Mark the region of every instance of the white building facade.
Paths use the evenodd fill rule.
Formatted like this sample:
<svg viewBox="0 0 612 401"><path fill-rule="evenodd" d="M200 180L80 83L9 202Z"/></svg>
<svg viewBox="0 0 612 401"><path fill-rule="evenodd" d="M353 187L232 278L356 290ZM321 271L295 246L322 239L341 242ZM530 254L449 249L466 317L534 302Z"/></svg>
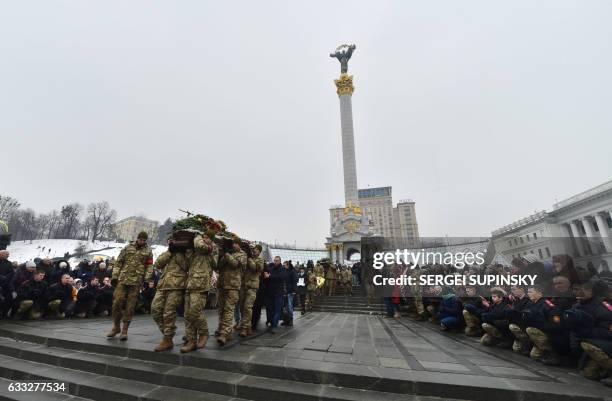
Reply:
<svg viewBox="0 0 612 401"><path fill-rule="evenodd" d="M586 267L590 264L599 270L606 269L612 266L612 180L554 204L550 212L542 211L494 231L492 237L496 252L506 260L531 255L531 259L542 260L551 260L553 255L562 254L567 254L573 257L576 265Z"/></svg>

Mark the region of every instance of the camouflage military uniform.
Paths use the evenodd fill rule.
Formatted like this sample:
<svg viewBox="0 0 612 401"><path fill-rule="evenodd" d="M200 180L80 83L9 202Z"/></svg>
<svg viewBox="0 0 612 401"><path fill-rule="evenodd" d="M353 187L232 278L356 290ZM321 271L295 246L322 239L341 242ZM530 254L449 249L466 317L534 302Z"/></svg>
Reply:
<svg viewBox="0 0 612 401"><path fill-rule="evenodd" d="M183 291L186 285L190 260L194 252L188 249L185 253L181 252L175 252L165 251L156 261L155 268L163 271L162 275L159 280L156 293L151 305L151 314L153 318L164 337L171 339L175 334L176 330L176 321L177 309L181 304L183 300Z"/></svg>
<svg viewBox="0 0 612 401"><path fill-rule="evenodd" d="M347 295L352 295L352 274L350 269L346 268L345 270L341 271L341 278L343 289L344 294Z"/></svg>
<svg viewBox="0 0 612 401"><path fill-rule="evenodd" d="M420 318L420 317L424 316L425 308L423 302L422 291L422 287L420 283L421 270L416 268L412 272L410 276L414 278L414 284L411 288L416 316Z"/></svg>
<svg viewBox="0 0 612 401"><path fill-rule="evenodd" d="M243 275L242 288L243 296L240 307L241 313L241 323L239 324L242 336L249 334L252 322L252 314L253 306L259 286L259 280L265 265L264 259L260 256L253 258L248 258L246 268Z"/></svg>
<svg viewBox="0 0 612 401"><path fill-rule="evenodd" d="M244 251L240 250L230 254L226 253L221 263L222 263L221 271L223 283L222 296L223 300L221 317L218 330L220 335L218 342L222 345L227 341L231 335L233 325L235 308L239 298L239 294L241 287L241 283L242 275L247 263L247 256Z"/></svg>
<svg viewBox="0 0 612 401"><path fill-rule="evenodd" d="M212 271L217 266L218 250L218 246L206 236L198 235L194 240L194 253L191 260L186 285L184 316L187 341L196 342L198 336L209 336L207 321L203 313L206 302L207 294L209 289Z"/></svg>
<svg viewBox="0 0 612 401"><path fill-rule="evenodd" d="M609 376L609 373L612 372L612 357L603 349L606 348L610 349L610 340L587 340L580 343L582 349L588 357L585 365L580 372L585 377L592 380L600 380Z"/></svg>
<svg viewBox="0 0 612 401"><path fill-rule="evenodd" d="M335 287L336 278L336 274L334 266L329 266L327 271L325 275L325 285L329 296L333 295L333 294Z"/></svg>
<svg viewBox="0 0 612 401"><path fill-rule="evenodd" d="M319 263L317 263L313 269L313 272L314 276L324 278L324 274L325 274L323 266ZM315 295L321 295L321 291L323 291L319 288L317 288L316 291L317 294Z"/></svg>
<svg viewBox="0 0 612 401"><path fill-rule="evenodd" d="M135 243L131 243L121 250L113 269L112 279L116 279L118 283L114 292L112 308L112 315L116 326L121 320L125 323L129 323L132 319L138 298L139 292L143 282L151 281L153 271L152 267L153 259L151 248L146 244L139 248Z"/></svg>
<svg viewBox="0 0 612 401"><path fill-rule="evenodd" d="M219 326L220 326L222 318L223 313L223 309L225 301L223 290L223 264L220 259L218 264L217 273L216 289L217 303L217 310ZM215 334L217 335L220 333L218 329Z"/></svg>
<svg viewBox="0 0 612 401"><path fill-rule="evenodd" d="M305 308L307 311L311 311L313 307L314 303L314 299L315 293L317 289L317 277L315 274L311 273L308 276L307 291L305 303L306 304Z"/></svg>

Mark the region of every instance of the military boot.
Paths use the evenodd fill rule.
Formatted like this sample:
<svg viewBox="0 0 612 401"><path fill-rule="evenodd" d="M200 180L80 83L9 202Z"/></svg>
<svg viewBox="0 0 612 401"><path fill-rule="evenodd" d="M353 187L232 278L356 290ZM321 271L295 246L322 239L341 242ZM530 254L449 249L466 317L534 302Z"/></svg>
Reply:
<svg viewBox="0 0 612 401"><path fill-rule="evenodd" d="M222 334L217 338L217 342L220 347L223 347L228 341L228 339L226 335Z"/></svg>
<svg viewBox="0 0 612 401"><path fill-rule="evenodd" d="M528 337L517 324L510 324L509 329L515 339L512 345L512 350L516 353L521 353L525 347L528 339Z"/></svg>
<svg viewBox="0 0 612 401"><path fill-rule="evenodd" d="M200 349L204 349L208 340L208 335L201 335L198 337L197 348Z"/></svg>
<svg viewBox="0 0 612 401"><path fill-rule="evenodd" d="M195 342L196 341L188 340L185 345L180 348L180 352L182 353L186 353L191 352L197 349L197 347Z"/></svg>
<svg viewBox="0 0 612 401"><path fill-rule="evenodd" d="M466 336L472 337L476 337L481 336L481 331L478 327L470 326L466 326L464 331Z"/></svg>
<svg viewBox="0 0 612 401"><path fill-rule="evenodd" d="M497 339L492 336L488 333L486 333L480 338L481 344L482 344L486 346L493 346L497 344Z"/></svg>
<svg viewBox="0 0 612 401"><path fill-rule="evenodd" d="M123 322L123 323L119 340L122 341L126 341L128 337L128 330L130 323L131 322Z"/></svg>
<svg viewBox="0 0 612 401"><path fill-rule="evenodd" d="M61 300L54 300L49 302L48 307L53 317L57 318L61 318L63 317L61 311L60 313L60 308Z"/></svg>
<svg viewBox="0 0 612 401"><path fill-rule="evenodd" d="M247 329L241 329L241 330L239 334L240 337L242 338L246 338L248 336Z"/></svg>
<svg viewBox="0 0 612 401"><path fill-rule="evenodd" d="M513 352L517 353L521 353L522 350L524 345L523 346L523 341L518 339L515 339L512 344L512 348Z"/></svg>
<svg viewBox="0 0 612 401"><path fill-rule="evenodd" d="M113 326L111 330L106 336L106 337L111 338L115 337L116 335L120 333L121 329L120 328L120 321L114 321L113 324Z"/></svg>
<svg viewBox="0 0 612 401"><path fill-rule="evenodd" d="M41 318L42 316L42 315L41 311L36 308L32 307L28 312L26 316L27 319L32 320L37 320Z"/></svg>
<svg viewBox="0 0 612 401"><path fill-rule="evenodd" d="M543 355L542 351L535 345L533 345L529 354L530 358L537 361L540 361Z"/></svg>
<svg viewBox="0 0 612 401"><path fill-rule="evenodd" d="M172 349L174 345L173 342L172 337L168 336L164 336L161 342L156 346L154 350L155 352L159 352L166 351Z"/></svg>

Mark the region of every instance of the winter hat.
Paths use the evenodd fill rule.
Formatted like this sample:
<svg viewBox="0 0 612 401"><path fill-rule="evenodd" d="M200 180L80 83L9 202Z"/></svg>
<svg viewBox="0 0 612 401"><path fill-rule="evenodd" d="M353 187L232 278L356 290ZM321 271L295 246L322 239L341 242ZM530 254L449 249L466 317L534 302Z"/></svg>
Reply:
<svg viewBox="0 0 612 401"><path fill-rule="evenodd" d="M36 267L36 263L35 263L32 261L28 261L27 263L26 261L25 267L28 268L32 268Z"/></svg>
<svg viewBox="0 0 612 401"><path fill-rule="evenodd" d="M107 267L106 263L105 262L101 262L98 267L101 269L103 269Z"/></svg>
<svg viewBox="0 0 612 401"><path fill-rule="evenodd" d="M141 239L146 240L148 239L148 235L146 231L142 231L138 234L137 239Z"/></svg>
<svg viewBox="0 0 612 401"><path fill-rule="evenodd" d="M62 262L59 263L59 268L63 269L67 267L68 266L67 263L62 261Z"/></svg>
<svg viewBox="0 0 612 401"><path fill-rule="evenodd" d="M490 289L490 291L492 295L496 295L501 298L505 297L507 294L505 290L500 287L495 287Z"/></svg>

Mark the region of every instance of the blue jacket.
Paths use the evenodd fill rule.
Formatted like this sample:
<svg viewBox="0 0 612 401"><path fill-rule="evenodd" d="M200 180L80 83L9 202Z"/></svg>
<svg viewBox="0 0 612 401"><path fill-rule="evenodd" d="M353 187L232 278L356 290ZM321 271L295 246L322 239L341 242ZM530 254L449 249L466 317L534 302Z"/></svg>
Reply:
<svg viewBox="0 0 612 401"><path fill-rule="evenodd" d="M461 318L463 309L461 301L453 294L442 297L441 302L439 308L439 318L454 317Z"/></svg>

